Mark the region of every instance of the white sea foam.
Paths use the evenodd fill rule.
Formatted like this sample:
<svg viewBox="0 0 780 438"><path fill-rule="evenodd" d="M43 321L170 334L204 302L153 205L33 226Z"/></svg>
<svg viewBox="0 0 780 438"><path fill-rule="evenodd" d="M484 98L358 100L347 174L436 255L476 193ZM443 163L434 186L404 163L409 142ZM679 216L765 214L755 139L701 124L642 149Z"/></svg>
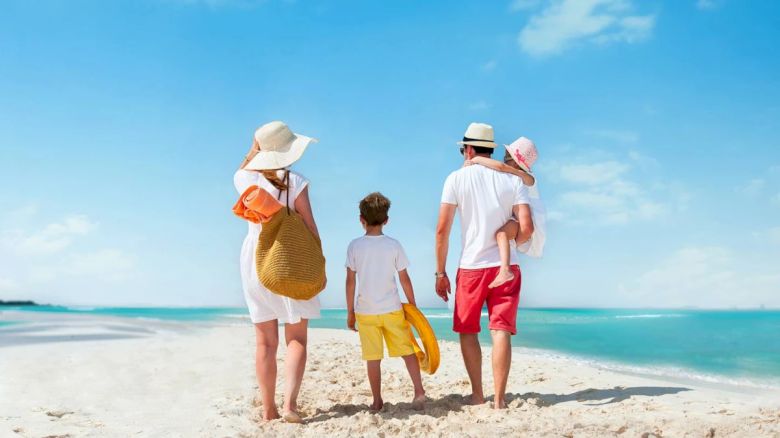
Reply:
<svg viewBox="0 0 780 438"><path fill-rule="evenodd" d="M620 319L643 318L665 318L670 317L668 318L679 317L684 317L687 315L679 314L639 314L635 315L618 315L614 318Z"/></svg>
<svg viewBox="0 0 780 438"><path fill-rule="evenodd" d="M737 377L699 372L690 369L672 366L632 365L620 363L604 359L587 358L571 354L560 353L556 351L524 347L514 347L515 350L531 355L548 359L567 361L578 363L604 370L648 377L652 377L664 379L674 379L702 384L723 385L746 388L780 390L780 379L755 377L756 378Z"/></svg>

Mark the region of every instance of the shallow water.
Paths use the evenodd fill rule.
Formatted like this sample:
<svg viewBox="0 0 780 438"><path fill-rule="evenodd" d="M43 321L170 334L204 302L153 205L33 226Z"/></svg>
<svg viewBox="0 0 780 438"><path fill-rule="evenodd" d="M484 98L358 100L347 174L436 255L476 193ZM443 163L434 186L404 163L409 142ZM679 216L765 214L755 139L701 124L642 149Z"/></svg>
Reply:
<svg viewBox="0 0 780 438"><path fill-rule="evenodd" d="M551 351L604 364L613 367L622 365L638 372L655 371L668 375L699 376L717 380L720 375L724 381L780 382L780 311L631 310L615 309L521 309L518 314L518 334L512 342L516 346ZM5 308L0 310L113 316L191 322L221 323L247 321L245 308L104 308L40 306ZM449 309L423 309L439 339L457 341L457 335L451 331L452 317ZM342 309L323 309L321 319L311 321L311 327L345 329L346 325L346 311ZM483 313L481 338L488 342L487 313ZM8 322L0 320L0 326Z"/></svg>

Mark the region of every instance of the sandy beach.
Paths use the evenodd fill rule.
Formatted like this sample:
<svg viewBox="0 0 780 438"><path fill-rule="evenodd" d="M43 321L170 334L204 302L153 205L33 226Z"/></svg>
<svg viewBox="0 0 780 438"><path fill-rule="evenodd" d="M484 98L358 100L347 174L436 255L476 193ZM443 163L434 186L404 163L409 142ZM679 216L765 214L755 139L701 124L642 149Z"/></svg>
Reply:
<svg viewBox="0 0 780 438"><path fill-rule="evenodd" d="M457 343L441 342L442 366L434 376L423 376L430 401L421 413L410 408L411 386L400 359L383 362L383 393L387 405L381 413L368 413L370 394L356 334L343 330L315 329L310 330L310 352L301 399L306 425L259 421L262 408L255 400L256 387L253 364L253 332L248 322L217 326L113 318L81 317L40 314L30 323L2 327L0 331L0 436L36 437L197 436L211 437L432 436L547 436L578 437L625 436L629 437L712 436L780 437L780 396L772 391L668 381L608 371L571 359L559 359L518 351L514 356L508 391L509 409L495 412L488 405L470 406L464 402L469 389ZM488 395L491 387L488 348L484 348L484 376ZM18 317L5 312L3 321ZM278 401L283 383L280 378Z"/></svg>

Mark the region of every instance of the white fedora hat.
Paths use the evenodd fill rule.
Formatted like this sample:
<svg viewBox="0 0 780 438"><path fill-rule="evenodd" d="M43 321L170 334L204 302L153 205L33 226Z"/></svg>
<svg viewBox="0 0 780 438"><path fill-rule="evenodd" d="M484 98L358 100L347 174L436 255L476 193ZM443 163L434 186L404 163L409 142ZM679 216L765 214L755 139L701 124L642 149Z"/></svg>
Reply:
<svg viewBox="0 0 780 438"><path fill-rule="evenodd" d="M482 123L471 123L468 127L465 133L462 141L458 142L458 144L494 148L497 146L494 140L494 136L493 127L490 125Z"/></svg>
<svg viewBox="0 0 780 438"><path fill-rule="evenodd" d="M274 121L265 124L256 130L254 137L259 145L260 150L256 156L245 166L245 169L252 170L268 170L285 168L289 166L299 159L310 144L317 141L316 139L298 134L293 133L286 124L280 121Z"/></svg>

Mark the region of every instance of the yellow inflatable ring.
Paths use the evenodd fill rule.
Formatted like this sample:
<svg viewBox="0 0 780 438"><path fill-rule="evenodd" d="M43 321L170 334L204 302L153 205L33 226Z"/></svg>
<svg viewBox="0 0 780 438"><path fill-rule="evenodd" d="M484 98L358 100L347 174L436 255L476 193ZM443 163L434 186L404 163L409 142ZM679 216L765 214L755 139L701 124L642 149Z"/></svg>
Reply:
<svg viewBox="0 0 780 438"><path fill-rule="evenodd" d="M424 351L420 347L411 328L409 332L413 345L414 351L420 363L421 370L429 374L434 374L438 368L440 363L440 350L433 330L428 321L420 310L415 306L404 303L403 307L405 318L409 323L418 333L423 345Z"/></svg>

